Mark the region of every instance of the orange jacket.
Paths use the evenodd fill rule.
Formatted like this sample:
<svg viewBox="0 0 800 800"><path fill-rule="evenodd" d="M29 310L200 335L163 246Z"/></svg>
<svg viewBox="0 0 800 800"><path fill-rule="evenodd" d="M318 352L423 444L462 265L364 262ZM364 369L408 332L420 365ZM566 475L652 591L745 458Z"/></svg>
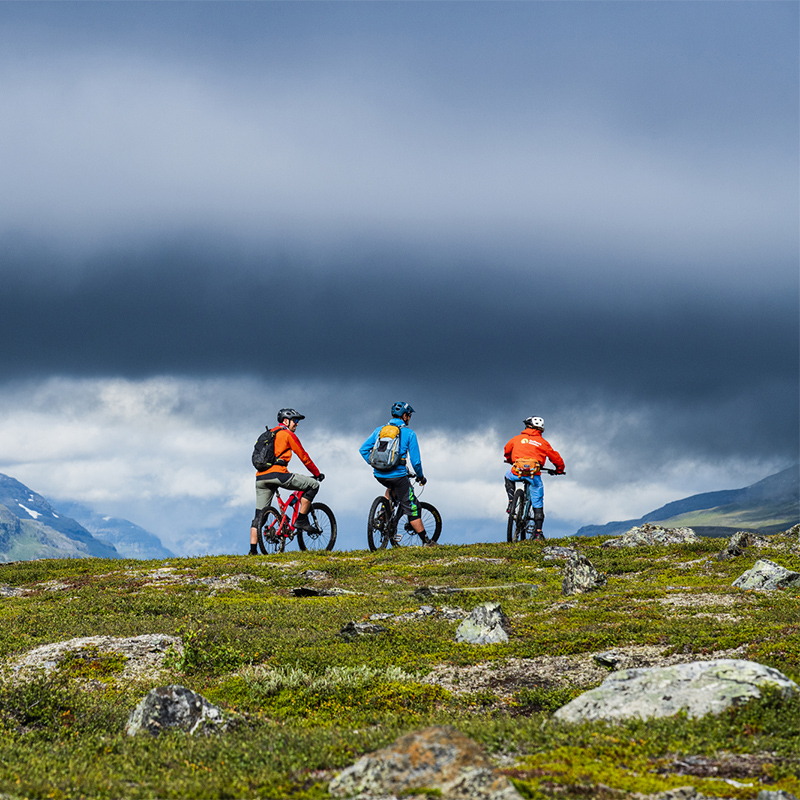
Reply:
<svg viewBox="0 0 800 800"><path fill-rule="evenodd" d="M276 465L262 472L258 472L257 476L273 473L288 473L288 464L294 452L309 470L313 477L318 477L319 470L302 446L297 436L281 424L271 430L276 431L275 440L275 452L276 460L284 461L287 465Z"/></svg>
<svg viewBox="0 0 800 800"><path fill-rule="evenodd" d="M521 433L508 441L505 446L504 453L505 460L512 464L519 458L535 458L543 467L548 457L558 470L564 470L565 464L559 453L544 439L539 429L525 428Z"/></svg>

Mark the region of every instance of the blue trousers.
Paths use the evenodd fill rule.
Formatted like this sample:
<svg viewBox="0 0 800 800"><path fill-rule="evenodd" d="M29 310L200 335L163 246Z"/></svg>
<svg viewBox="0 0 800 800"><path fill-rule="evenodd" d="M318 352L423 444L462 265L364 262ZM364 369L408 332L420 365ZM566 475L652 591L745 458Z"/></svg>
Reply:
<svg viewBox="0 0 800 800"><path fill-rule="evenodd" d="M533 475L525 477L514 475L510 469L505 476L507 492L509 489L509 482L511 482L511 487L509 495L509 499L513 499L513 482L526 482L530 487L531 508L543 508L544 490L543 482L540 475Z"/></svg>

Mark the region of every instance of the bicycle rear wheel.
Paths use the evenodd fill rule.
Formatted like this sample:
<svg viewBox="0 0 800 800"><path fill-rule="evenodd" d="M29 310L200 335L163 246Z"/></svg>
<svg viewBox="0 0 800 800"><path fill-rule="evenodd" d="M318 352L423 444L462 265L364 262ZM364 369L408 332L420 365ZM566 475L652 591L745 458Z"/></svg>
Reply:
<svg viewBox="0 0 800 800"><path fill-rule="evenodd" d="M262 526L257 529L257 539L259 548L264 555L268 554L284 552L286 541L281 523L281 514L273 507L268 507L265 511Z"/></svg>
<svg viewBox="0 0 800 800"><path fill-rule="evenodd" d="M525 507L526 501L525 489L517 489L512 500L512 509L508 516L507 533L507 542L514 543L525 539L526 533Z"/></svg>
<svg viewBox="0 0 800 800"><path fill-rule="evenodd" d="M436 508L429 503L419 502L420 518L423 523L426 534L431 541L438 541L441 534L442 526L441 516ZM412 527L410 521L406 518L405 522L399 522L397 530L397 535L392 538L392 545L397 547L404 546L418 546L423 544L422 540Z"/></svg>
<svg viewBox="0 0 800 800"><path fill-rule="evenodd" d="M337 524L333 513L329 507L322 503L312 503L309 513L309 520L320 532L312 532L300 530L297 531L299 549L304 551L309 550L332 550L336 542Z"/></svg>
<svg viewBox="0 0 800 800"><path fill-rule="evenodd" d="M388 531L391 514L391 506L385 497L377 497L373 502L370 510L367 529L367 540L370 551L375 551L379 549L385 549L389 543Z"/></svg>

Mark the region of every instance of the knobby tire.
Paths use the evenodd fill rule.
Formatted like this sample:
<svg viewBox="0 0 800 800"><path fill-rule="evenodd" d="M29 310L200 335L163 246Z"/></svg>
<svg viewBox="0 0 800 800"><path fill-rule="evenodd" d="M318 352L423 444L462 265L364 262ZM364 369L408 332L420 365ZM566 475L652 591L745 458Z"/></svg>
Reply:
<svg viewBox="0 0 800 800"><path fill-rule="evenodd" d="M420 519L422 519L426 534L431 541L437 542L442 532L442 519L437 509L429 503L419 502ZM406 517L405 522L401 520L398 524L398 532L402 535L391 538L392 545L396 547L422 545L422 540L411 527L410 521Z"/></svg>
<svg viewBox="0 0 800 800"><path fill-rule="evenodd" d="M321 532L317 534L306 531L297 530L298 548L303 551L310 550L333 550L336 540L337 524L332 511L328 506L322 503L312 503L308 518Z"/></svg>
<svg viewBox="0 0 800 800"><path fill-rule="evenodd" d="M270 506L266 510L263 520L263 525L257 529L257 539L259 548L264 555L284 552L286 543L286 538L284 535L284 529L280 528L281 514L275 508Z"/></svg>
<svg viewBox="0 0 800 800"><path fill-rule="evenodd" d="M514 543L525 539L526 533L526 525L527 521L524 517L526 498L525 489L517 489L514 495L512 503L512 509L508 516L507 533L507 542Z"/></svg>
<svg viewBox="0 0 800 800"><path fill-rule="evenodd" d="M367 538L369 549L373 551L386 548L389 541L388 530L391 513L391 506L385 497L377 497L373 502L369 514L367 532Z"/></svg>

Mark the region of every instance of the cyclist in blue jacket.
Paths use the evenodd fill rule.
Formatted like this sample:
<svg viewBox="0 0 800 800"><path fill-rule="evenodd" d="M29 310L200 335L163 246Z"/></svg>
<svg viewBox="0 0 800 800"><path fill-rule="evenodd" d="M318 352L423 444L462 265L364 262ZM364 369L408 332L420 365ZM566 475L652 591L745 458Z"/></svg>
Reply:
<svg viewBox="0 0 800 800"><path fill-rule="evenodd" d="M395 501L401 508L402 513L407 515L412 528L420 537L424 545L430 546L435 544L427 536L406 464L410 462L417 480L422 486L428 481L424 476L416 433L408 425L414 409L406 402L397 402L391 408L392 418L389 424L400 428L399 463L395 466L385 470L373 469L374 477L385 487L387 499ZM360 447L359 451L366 462L370 463L369 458L383 425L379 425Z"/></svg>

